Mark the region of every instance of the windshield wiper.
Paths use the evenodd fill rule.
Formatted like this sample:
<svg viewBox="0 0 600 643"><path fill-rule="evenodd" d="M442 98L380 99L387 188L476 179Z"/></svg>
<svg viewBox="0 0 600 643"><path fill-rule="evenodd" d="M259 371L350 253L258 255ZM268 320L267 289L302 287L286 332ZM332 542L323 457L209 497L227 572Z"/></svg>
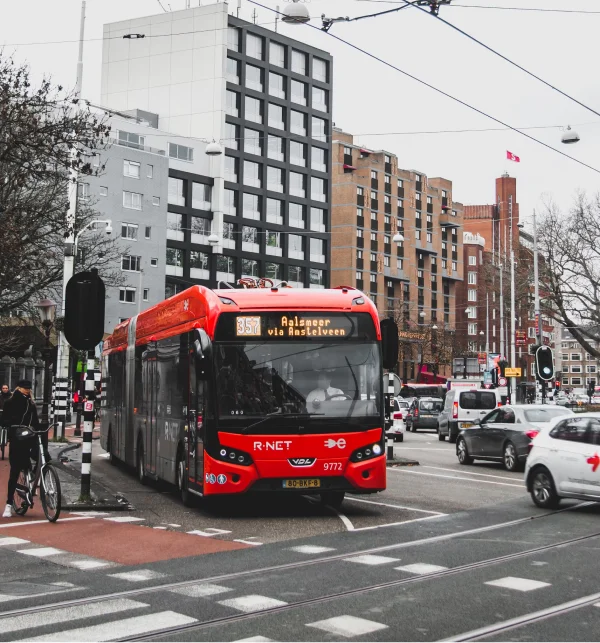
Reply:
<svg viewBox="0 0 600 643"><path fill-rule="evenodd" d="M317 414L309 414L308 412L300 413L284 413L280 410L268 414L264 417L250 425L244 428L241 433L244 434L248 433L251 429L265 422L275 416L280 416L286 418L292 419L303 418L310 419L310 417L320 415L324 415L323 413Z"/></svg>

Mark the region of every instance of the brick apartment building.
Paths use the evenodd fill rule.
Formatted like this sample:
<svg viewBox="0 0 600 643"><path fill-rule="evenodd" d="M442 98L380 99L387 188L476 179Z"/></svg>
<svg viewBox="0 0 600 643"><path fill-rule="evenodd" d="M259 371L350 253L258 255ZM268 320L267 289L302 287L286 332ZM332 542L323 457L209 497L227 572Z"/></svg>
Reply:
<svg viewBox="0 0 600 643"><path fill-rule="evenodd" d="M490 353L501 353L503 332L505 356L510 357L511 341L519 342L516 346L516 367L522 368L523 374L520 383L533 382L535 377L533 359L528 352L528 346L536 343L536 326L533 295L533 255L530 236L519 229L519 205L517 201L516 179L505 174L496 179L496 203L491 205L468 205L464 207L464 248L465 282L457 292L457 327L466 329L462 348L467 361L467 371L474 376L477 372L476 353L484 351L487 344ZM516 338L510 337L510 252L512 248L515 258L516 303ZM554 327L548 319L542 319L542 331L544 343L554 347ZM500 301L500 266L503 266L504 323L501 328Z"/></svg>
<svg viewBox="0 0 600 643"><path fill-rule="evenodd" d="M563 390L567 391L574 388L587 388L592 382L596 385L600 384L599 374L600 361L591 355L580 345L567 328L560 328L560 350L557 346L555 357L555 371L559 373ZM589 340L592 346L599 346L600 342Z"/></svg>
<svg viewBox="0 0 600 643"><path fill-rule="evenodd" d="M442 178L429 178L418 172L398 168L397 157L390 153L365 149L355 144L352 135L334 127L332 146L332 197L331 286L348 285L364 291L376 304L381 316L394 317L399 324L402 342L406 350L399 366L399 376L408 381L415 379L419 365L431 364L436 361L431 341L423 350L425 336L433 334L441 344L441 336L454 332L456 315L456 285L463 280L463 258L462 243L463 205L452 200L452 182ZM441 375L450 375L450 361L433 368ZM401 234L402 241L393 241L396 234Z"/></svg>

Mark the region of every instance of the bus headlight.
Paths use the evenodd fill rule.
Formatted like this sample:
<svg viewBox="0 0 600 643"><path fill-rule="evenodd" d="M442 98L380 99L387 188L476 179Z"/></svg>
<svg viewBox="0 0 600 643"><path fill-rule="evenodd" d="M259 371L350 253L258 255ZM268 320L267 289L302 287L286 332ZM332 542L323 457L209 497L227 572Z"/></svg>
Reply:
<svg viewBox="0 0 600 643"><path fill-rule="evenodd" d="M221 447L218 452L218 459L222 461L238 464L244 466L248 466L252 464L252 460L251 456L247 453L238 449L235 449L227 447Z"/></svg>
<svg viewBox="0 0 600 643"><path fill-rule="evenodd" d="M382 450L381 445L377 443L375 444L366 446L356 450L352 454L350 458L351 462L358 462L376 457L382 454Z"/></svg>

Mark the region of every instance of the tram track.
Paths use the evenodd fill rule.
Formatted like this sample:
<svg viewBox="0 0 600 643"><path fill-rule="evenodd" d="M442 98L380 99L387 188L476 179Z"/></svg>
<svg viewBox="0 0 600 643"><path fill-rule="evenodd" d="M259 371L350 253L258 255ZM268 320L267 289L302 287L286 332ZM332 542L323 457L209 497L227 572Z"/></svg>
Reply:
<svg viewBox="0 0 600 643"><path fill-rule="evenodd" d="M77 598L36 606L19 608L0 612L0 632L2 619L61 608L88 604L122 598L128 598L163 591L167 591L204 583L213 583L230 581L255 575L298 569L364 555L371 555L408 548L427 545L513 527L549 518L556 515L597 504L593 502L585 502L580 504L539 515L535 515L476 528L414 540L313 558L292 562L211 576L167 583Z"/></svg>
<svg viewBox="0 0 600 643"><path fill-rule="evenodd" d="M462 573L476 570L538 554L590 540L600 537L600 531L590 534L526 550L462 565L436 572L351 589L319 597L312 598L254 612L210 619L203 622L187 624L163 629L141 636L126 637L118 640L123 641L145 641L162 640L167 636L250 620L260 617L279 614L298 609L323 604L337 599L341 599L368 593L435 580ZM453 639L448 640L476 640L475 638Z"/></svg>

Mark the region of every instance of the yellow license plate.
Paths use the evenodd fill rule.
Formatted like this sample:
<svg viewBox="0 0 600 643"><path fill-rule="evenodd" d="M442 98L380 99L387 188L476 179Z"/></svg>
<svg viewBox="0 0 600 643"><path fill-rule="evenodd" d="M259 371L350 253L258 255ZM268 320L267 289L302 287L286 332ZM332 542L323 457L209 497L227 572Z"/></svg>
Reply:
<svg viewBox="0 0 600 643"><path fill-rule="evenodd" d="M283 481L283 488L291 489L306 488L315 488L320 487L320 479L287 479Z"/></svg>
<svg viewBox="0 0 600 643"><path fill-rule="evenodd" d="M461 428L469 428L473 426L473 424L471 423L462 423L461 426Z"/></svg>

